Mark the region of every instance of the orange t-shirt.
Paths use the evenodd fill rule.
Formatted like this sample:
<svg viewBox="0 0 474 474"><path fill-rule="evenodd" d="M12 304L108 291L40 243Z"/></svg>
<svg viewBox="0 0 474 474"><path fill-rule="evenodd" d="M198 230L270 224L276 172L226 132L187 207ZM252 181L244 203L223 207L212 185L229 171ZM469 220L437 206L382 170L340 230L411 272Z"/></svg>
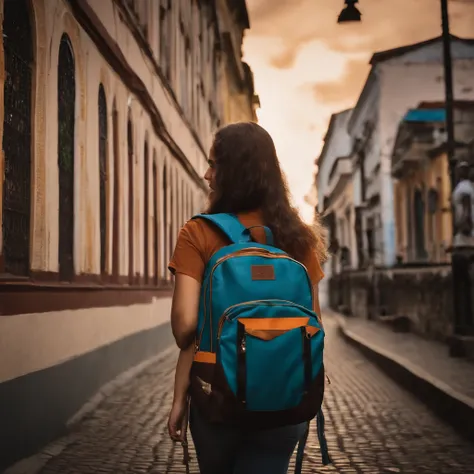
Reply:
<svg viewBox="0 0 474 474"><path fill-rule="evenodd" d="M169 270L173 273L181 273L189 276L201 283L206 265L211 258L213 254L223 247L229 244L227 237L211 223L203 219L194 219L187 222L180 231L178 237L176 247L169 265ZM301 263L305 265L313 285L316 285L324 276L323 272L315 251L311 251L308 255ZM240 221L245 227L259 226L264 225L260 211L251 211L237 214ZM265 243L265 234L263 228L256 228L251 230L251 234L254 240L260 243Z"/></svg>

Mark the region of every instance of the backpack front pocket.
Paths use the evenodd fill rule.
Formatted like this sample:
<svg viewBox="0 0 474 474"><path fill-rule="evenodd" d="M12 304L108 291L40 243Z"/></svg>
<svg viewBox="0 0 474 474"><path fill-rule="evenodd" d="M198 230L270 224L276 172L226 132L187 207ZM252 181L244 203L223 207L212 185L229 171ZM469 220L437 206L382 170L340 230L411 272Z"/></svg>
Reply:
<svg viewBox="0 0 474 474"><path fill-rule="evenodd" d="M219 329L218 360L221 365L231 390L247 411L281 411L291 409L299 405L319 369L313 365L318 359L320 351L322 360L322 339L324 335L318 325L316 316L310 311L295 305L258 302L252 305L243 305L228 313L222 321Z"/></svg>

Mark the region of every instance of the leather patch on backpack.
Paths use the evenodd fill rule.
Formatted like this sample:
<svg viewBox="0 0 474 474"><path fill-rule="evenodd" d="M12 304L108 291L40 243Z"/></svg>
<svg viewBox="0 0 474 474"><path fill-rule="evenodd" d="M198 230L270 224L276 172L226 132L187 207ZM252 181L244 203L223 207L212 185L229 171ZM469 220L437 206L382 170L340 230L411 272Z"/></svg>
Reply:
<svg viewBox="0 0 474 474"><path fill-rule="evenodd" d="M272 265L253 265L252 264L251 269L252 280L275 280L275 273L274 266Z"/></svg>

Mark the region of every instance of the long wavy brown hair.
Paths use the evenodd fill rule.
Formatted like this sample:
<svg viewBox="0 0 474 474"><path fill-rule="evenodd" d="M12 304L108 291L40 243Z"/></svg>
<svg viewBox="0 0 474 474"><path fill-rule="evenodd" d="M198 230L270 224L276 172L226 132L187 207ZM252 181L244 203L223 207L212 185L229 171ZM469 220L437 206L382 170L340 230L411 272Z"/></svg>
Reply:
<svg viewBox="0 0 474 474"><path fill-rule="evenodd" d="M240 122L225 126L216 133L212 149L215 161L215 188L207 212L212 214L217 213L236 213L255 210L261 210L264 222L274 233L275 245L299 261L304 260L313 248L321 262L325 262L327 255L326 234L318 215L311 227L302 221L296 208L292 206L287 183L280 166L273 140L267 131L254 122Z"/></svg>

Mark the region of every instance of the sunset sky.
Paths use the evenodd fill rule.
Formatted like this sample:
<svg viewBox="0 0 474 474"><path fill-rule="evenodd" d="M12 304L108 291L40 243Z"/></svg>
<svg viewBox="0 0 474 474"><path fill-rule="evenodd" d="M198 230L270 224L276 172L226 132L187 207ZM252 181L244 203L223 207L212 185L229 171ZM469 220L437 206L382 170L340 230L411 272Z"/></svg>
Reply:
<svg viewBox="0 0 474 474"><path fill-rule="evenodd" d="M373 52L392 48L441 35L440 0L360 0L358 6L363 15L361 24L337 24L337 17L344 5L344 0L247 0L251 26L244 43L244 58L254 70L256 91L260 97L262 107L258 114L260 123L272 134L296 204L307 221L312 218L312 208L304 202L304 197L310 189L315 171L314 160L319 155L330 114L354 106L369 71L368 61ZM451 33L463 37L474 37L474 0L451 0L450 5Z"/></svg>

